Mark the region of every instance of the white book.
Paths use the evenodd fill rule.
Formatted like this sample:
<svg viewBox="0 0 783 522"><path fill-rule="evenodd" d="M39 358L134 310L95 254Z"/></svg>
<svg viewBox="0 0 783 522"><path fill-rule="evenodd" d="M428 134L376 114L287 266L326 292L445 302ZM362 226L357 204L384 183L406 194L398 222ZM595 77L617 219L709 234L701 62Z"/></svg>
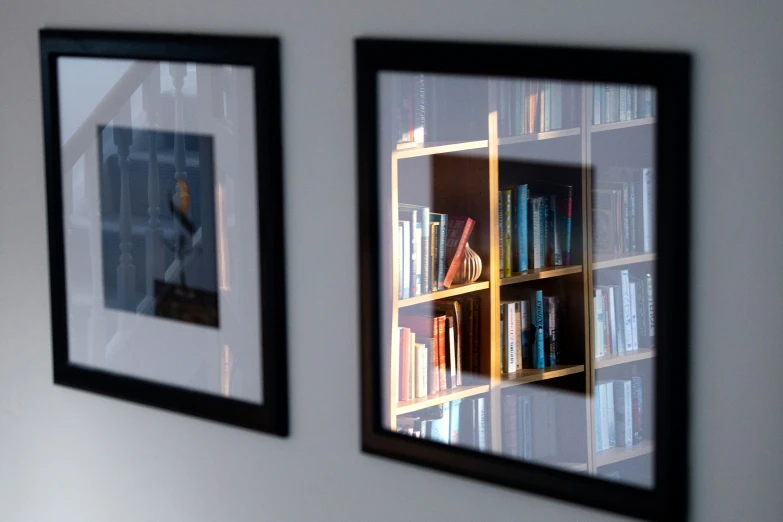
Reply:
<svg viewBox="0 0 783 522"><path fill-rule="evenodd" d="M637 318L636 295L636 282L630 284L631 310L632 334L632 350L638 350L639 346L638 343L638 325Z"/></svg>
<svg viewBox="0 0 783 522"><path fill-rule="evenodd" d="M610 381L605 384L607 399L606 406L607 404L608 434L608 447L616 447L616 431L614 401L614 394L613 383Z"/></svg>
<svg viewBox="0 0 783 522"><path fill-rule="evenodd" d="M530 358L530 349L532 337L530 303L527 299L519 302L521 328L519 356L518 361L518 368L522 370L524 358L526 352ZM531 364L530 360L527 364Z"/></svg>
<svg viewBox="0 0 783 522"><path fill-rule="evenodd" d="M616 445L619 447L628 447L633 445L633 430L632 407L632 389L630 380L615 380L613 385L614 389L614 406L616 430Z"/></svg>
<svg viewBox="0 0 783 522"><path fill-rule="evenodd" d="M450 367L450 371L452 387L456 387L457 364L456 355L456 343L454 327L449 327L449 343Z"/></svg>
<svg viewBox="0 0 783 522"><path fill-rule="evenodd" d="M477 400L478 436L478 449L481 451L486 451L487 449L486 417L485 408L485 401L484 397L479 397Z"/></svg>
<svg viewBox="0 0 783 522"><path fill-rule="evenodd" d="M633 337L632 318L631 305L632 301L630 291L629 273L627 269L625 270L621 270L621 284L623 304L623 315L625 351L633 351Z"/></svg>
<svg viewBox="0 0 783 522"><path fill-rule="evenodd" d="M515 323L515 352L514 356L515 360L515 368L517 371L522 369L522 353L523 349L522 342L522 334L523 336L522 323L521 310L523 302L515 302L515 311L514 315Z"/></svg>
<svg viewBox="0 0 783 522"><path fill-rule="evenodd" d="M610 337L610 343L616 353L619 351L618 346L617 325L615 307L614 288L610 286L604 290L607 294L608 308L605 312L605 318L608 314L609 331Z"/></svg>
<svg viewBox="0 0 783 522"><path fill-rule="evenodd" d="M647 298L647 308L648 330L652 344L654 347L655 324L654 304L653 295L653 287L651 274L646 274Z"/></svg>
<svg viewBox="0 0 783 522"><path fill-rule="evenodd" d="M563 84L560 82L552 82L551 87L551 99L552 97L551 106L551 121L550 126L551 130L557 130L562 128L562 120Z"/></svg>
<svg viewBox="0 0 783 522"><path fill-rule="evenodd" d="M406 376L408 385L407 390L407 400L412 400L415 396L415 373L416 375L415 340L416 335L414 332L410 332L409 337L409 342L406 348L408 357L408 372Z"/></svg>
<svg viewBox="0 0 783 522"><path fill-rule="evenodd" d="M416 295L421 295L422 293L422 235L421 223L417 223L414 233L414 241L415 243L414 247L415 265L415 279Z"/></svg>
<svg viewBox="0 0 783 522"><path fill-rule="evenodd" d="M425 345L421 343L417 343L415 347L416 363L416 398L427 397L428 371L428 359L427 357L428 351Z"/></svg>
<svg viewBox="0 0 783 522"><path fill-rule="evenodd" d="M600 290L595 290L594 302L595 318L594 323L595 327L594 332L595 357L598 358L605 355L603 340L603 336L604 328L603 324L604 318L603 303L603 299L600 294Z"/></svg>
<svg viewBox="0 0 783 522"><path fill-rule="evenodd" d="M601 409L600 416L602 439L602 445L601 450L609 449L609 422L607 400L607 389L606 384L600 384L599 388Z"/></svg>
<svg viewBox="0 0 783 522"><path fill-rule="evenodd" d="M509 372L516 372L516 322L515 318L516 314L516 302L508 302L504 303L507 311L505 320L506 328L506 350L505 355L507 359L506 362L506 366Z"/></svg>
<svg viewBox="0 0 783 522"><path fill-rule="evenodd" d="M653 169L643 168L642 183L643 226L643 240L644 252L653 252L653 230L654 208Z"/></svg>

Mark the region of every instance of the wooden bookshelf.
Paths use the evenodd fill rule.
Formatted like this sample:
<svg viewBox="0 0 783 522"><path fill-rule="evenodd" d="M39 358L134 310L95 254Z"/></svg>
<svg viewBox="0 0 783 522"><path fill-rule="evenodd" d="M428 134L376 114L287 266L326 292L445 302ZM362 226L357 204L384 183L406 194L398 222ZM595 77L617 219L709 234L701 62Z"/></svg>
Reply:
<svg viewBox="0 0 783 522"><path fill-rule="evenodd" d="M620 267L628 265L654 261L656 257L654 253L646 253L642 254L630 254L619 256L596 255L594 258L592 268L595 270L607 268L611 268Z"/></svg>
<svg viewBox="0 0 783 522"><path fill-rule="evenodd" d="M654 349L644 348L640 348L639 350L617 354L606 355L602 357L596 358L592 366L596 369L605 368L618 365L650 359L655 357L655 353Z"/></svg>
<svg viewBox="0 0 783 522"><path fill-rule="evenodd" d="M596 468L628 460L642 456L651 454L654 450L654 443L650 440L644 440L640 443L629 447L615 447L597 453L595 459Z"/></svg>
<svg viewBox="0 0 783 522"><path fill-rule="evenodd" d="M480 396L485 397L490 439L488 445L491 453L499 454L502 450L502 397L531 385L567 391L570 396L578 395L577 408L569 412L571 424L561 429L583 433L584 447L570 448L575 453L559 460L531 463L552 466L573 472L597 474L597 468L652 453L655 445L650 439L630 448L615 448L595 452L594 390L600 379L626 379L635 364L655 358L655 350L647 349L596 358L593 299L595 275L606 269L626 268L637 273L647 270L644 264L656 261L656 253L635 253L618 256L594 255L592 237L592 181L607 165L606 156L632 165L645 164L646 159L627 158L629 147L608 155L606 148L616 137L620 147L628 136L643 137L649 133L637 129L654 128L654 117L592 125L592 85L581 86L581 123L573 128L500 138L497 100L493 92L495 80L488 80L488 106L486 139L450 143L402 144L390 152L390 175L382 192L391 195L389 224L399 222L398 203L426 204L435 212L471 217L477 222L469 243L481 258L483 270L479 281L406 299L399 299L396 291L391 292L391 349L385 352L390 392L385 403L385 426L396 430L397 417L454 400ZM480 385L466 385L408 401L397 401L399 347L394 345L400 310L404 308L469 295L480 297ZM573 186L571 266L550 266L500 278L498 190L527 180L517 181L510 165L520 157L555 164L554 168L569 169L566 183ZM518 300L530 289L542 289L550 295L558 295L569 304L568 317L562 326L568 334L568 363L542 369L524 369L515 373L501 374L500 331L500 306L502 300ZM398 288L398 230L394 225L392 236L392 290ZM410 195L417 183L425 187L428 201L410 201ZM557 155L561 147L572 155L558 166ZM562 179L542 177L537 179L562 183Z"/></svg>
<svg viewBox="0 0 783 522"><path fill-rule="evenodd" d="M582 265L573 265L575 266L557 267L548 267L540 269L535 269L529 270L523 273L516 272L507 278L501 278L499 282L499 286L504 286L531 281L574 274L582 272Z"/></svg>
<svg viewBox="0 0 783 522"><path fill-rule="evenodd" d="M512 373L501 374L501 381L498 387L502 388L536 382L551 379L585 372L585 365L557 365L557 366L540 369L525 369Z"/></svg>

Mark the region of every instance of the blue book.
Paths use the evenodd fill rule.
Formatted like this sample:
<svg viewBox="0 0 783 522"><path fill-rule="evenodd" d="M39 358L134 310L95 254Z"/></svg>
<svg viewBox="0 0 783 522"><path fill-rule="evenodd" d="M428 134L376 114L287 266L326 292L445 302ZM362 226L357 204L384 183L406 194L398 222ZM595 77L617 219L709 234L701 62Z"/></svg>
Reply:
<svg viewBox="0 0 783 522"><path fill-rule="evenodd" d="M601 409L599 387L597 384L594 388L595 416L594 414L595 423L595 445L596 451L601 451L603 448L602 432L601 428L600 415Z"/></svg>
<svg viewBox="0 0 783 522"><path fill-rule="evenodd" d="M524 272L528 270L528 221L527 217L528 211L528 185L524 184L518 186L516 190L516 222L517 234L516 238L517 256L516 254L517 261L516 272Z"/></svg>
<svg viewBox="0 0 783 522"><path fill-rule="evenodd" d="M541 197L541 202L539 207L540 217L540 235L541 233L540 242L541 247L540 250L540 266L543 267L547 266L546 259L546 254L548 242L549 230L548 210L549 208L549 198L545 197Z"/></svg>
<svg viewBox="0 0 783 522"><path fill-rule="evenodd" d="M431 440L443 443L448 445L450 438L450 402L445 402L442 406L442 415L440 418L432 420L430 434Z"/></svg>
<svg viewBox="0 0 783 522"><path fill-rule="evenodd" d="M543 290L535 290L531 298L532 317L531 318L535 332L534 343L532 351L533 361L533 367L542 370L545 366L544 327L544 315Z"/></svg>
<svg viewBox="0 0 783 522"><path fill-rule="evenodd" d="M429 212L429 218L431 222L439 224L438 228L437 249L437 279L438 283L437 290L444 290L445 288L444 284L446 269L446 262L445 258L446 242L448 223L448 215L444 214ZM433 242L437 238L431 238Z"/></svg>
<svg viewBox="0 0 783 522"><path fill-rule="evenodd" d="M452 445L457 445L460 440L459 434L460 414L462 399L457 399L452 401L451 400L450 423L450 436L449 443Z"/></svg>

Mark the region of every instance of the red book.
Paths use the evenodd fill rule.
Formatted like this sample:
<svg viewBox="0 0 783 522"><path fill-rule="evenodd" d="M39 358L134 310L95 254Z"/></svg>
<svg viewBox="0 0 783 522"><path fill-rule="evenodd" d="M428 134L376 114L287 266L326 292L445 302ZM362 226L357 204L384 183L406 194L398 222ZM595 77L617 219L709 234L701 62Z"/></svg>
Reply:
<svg viewBox="0 0 783 522"><path fill-rule="evenodd" d="M438 357L439 379L439 386L440 390L446 390L448 387L447 383L446 364L446 353L448 349L446 341L446 315L437 316L438 322Z"/></svg>
<svg viewBox="0 0 783 522"><path fill-rule="evenodd" d="M410 362L408 360L408 351L407 349L410 341L409 336L410 332L410 328L401 328L399 352L400 357L399 372L399 401L406 401L408 396L408 378Z"/></svg>
<svg viewBox="0 0 783 522"><path fill-rule="evenodd" d="M474 227L475 223L473 219L466 217L453 217L449 216L448 229L448 233L446 241L446 262L449 267L444 279L444 287L449 289L453 280L456 275L464 255L465 246Z"/></svg>
<svg viewBox="0 0 783 522"><path fill-rule="evenodd" d="M416 334L416 342L422 342L422 339L433 339L433 343L431 347L432 355L431 361L434 367L438 369L439 361L439 353L440 349L439 344L439 326L437 317L429 316L399 315L399 325L407 329ZM428 394L439 392L440 390L439 380L432 379L428 381Z"/></svg>

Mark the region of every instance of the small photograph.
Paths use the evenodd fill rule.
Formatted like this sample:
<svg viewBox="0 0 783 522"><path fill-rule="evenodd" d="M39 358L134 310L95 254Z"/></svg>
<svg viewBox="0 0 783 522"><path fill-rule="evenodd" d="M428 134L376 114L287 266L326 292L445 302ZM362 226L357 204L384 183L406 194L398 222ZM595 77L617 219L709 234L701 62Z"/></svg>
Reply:
<svg viewBox="0 0 783 522"><path fill-rule="evenodd" d="M217 289L217 259L215 245L215 200L213 186L213 138L209 136L107 125L99 127L100 204L104 299L107 308L219 328L219 311Z"/></svg>

